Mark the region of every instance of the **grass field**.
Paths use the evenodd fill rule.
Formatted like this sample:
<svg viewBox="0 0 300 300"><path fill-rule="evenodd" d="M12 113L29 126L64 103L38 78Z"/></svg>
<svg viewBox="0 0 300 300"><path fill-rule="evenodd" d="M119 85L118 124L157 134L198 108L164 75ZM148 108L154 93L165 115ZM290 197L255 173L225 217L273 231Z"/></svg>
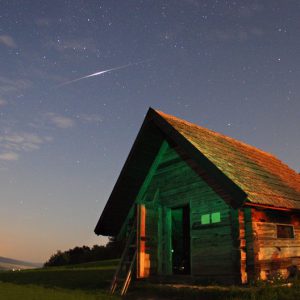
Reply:
<svg viewBox="0 0 300 300"><path fill-rule="evenodd" d="M19 299L26 300L90 300L113 299L118 299L117 297L113 297L109 296L105 293L101 292L88 293L83 291L78 290L72 291L74 290L51 288L46 288L35 285L20 285L8 283L0 283L0 299L11 300L15 300Z"/></svg>
<svg viewBox="0 0 300 300"><path fill-rule="evenodd" d="M7 300L68 300L83 299L90 300L113 299L121 299L117 296L110 296L107 292L112 277L118 261L116 260L90 263L73 266L44 268L46 269L27 270L15 272L0 272L0 299ZM264 284L260 286L243 287L199 286L162 285L143 282L137 282L131 287L126 298L140 300L180 299L203 300L293 300L300 299L300 283L296 282L292 287L282 286L273 286Z"/></svg>
<svg viewBox="0 0 300 300"><path fill-rule="evenodd" d="M58 267L54 267L42 269L28 270L13 272L0 272L0 299L10 300L23 299L21 300L62 299L66 300L81 299L93 300L104 299L119 299L108 295L107 291L112 277L117 264L118 260L111 261L107 261L82 264L74 266Z"/></svg>
<svg viewBox="0 0 300 300"><path fill-rule="evenodd" d="M159 285L153 286L149 285L145 286L139 285L135 287L134 292L132 290L129 299L167 299L178 300L182 299L197 300L296 300L300 299L300 285L297 283L294 287L276 286L265 286L257 287L253 286L249 287L242 287L234 286L226 287L214 285L215 286L198 286L190 287L178 285ZM138 295L147 295L147 297L142 297Z"/></svg>

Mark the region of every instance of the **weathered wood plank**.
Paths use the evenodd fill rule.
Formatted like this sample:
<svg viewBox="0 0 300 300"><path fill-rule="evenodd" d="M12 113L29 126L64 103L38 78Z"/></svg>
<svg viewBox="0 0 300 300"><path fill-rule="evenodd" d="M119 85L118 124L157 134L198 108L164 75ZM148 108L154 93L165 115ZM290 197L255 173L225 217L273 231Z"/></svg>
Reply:
<svg viewBox="0 0 300 300"><path fill-rule="evenodd" d="M170 228L171 220L170 208L189 205L190 209L190 227L191 271L192 275L200 274L219 278L221 274L225 274L230 278L234 278L233 274L236 272L234 268L233 257L236 256L232 242L232 233L230 211L230 206L226 203L221 195L225 197L230 198L226 192L211 179L202 169L198 168L193 169L194 163L190 160L186 160L185 155L181 153L180 155L173 149L169 147L164 152L147 188L144 192L144 199L148 208L152 207L146 201L150 203L157 190L159 190L158 204L162 207L157 209L157 213L149 211L147 218L153 219L147 223L147 228L150 238L147 245L151 248L147 250L150 256L151 269L151 273L155 274L155 267L158 274L172 274L171 237L172 228ZM219 223L202 226L193 227L194 223L201 222L201 215L214 213L212 212L219 212L221 217L221 222Z"/></svg>

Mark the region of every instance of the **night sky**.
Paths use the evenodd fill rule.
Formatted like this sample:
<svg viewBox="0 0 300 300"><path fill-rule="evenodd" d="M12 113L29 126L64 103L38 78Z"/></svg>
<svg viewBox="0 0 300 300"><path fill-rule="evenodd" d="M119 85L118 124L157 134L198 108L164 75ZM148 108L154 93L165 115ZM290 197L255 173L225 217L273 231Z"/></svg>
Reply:
<svg viewBox="0 0 300 300"><path fill-rule="evenodd" d="M147 111L150 106L246 142L274 154L299 173L300 167L300 1L211 1L198 0L140 1L111 0L103 1L13 1L1 1L0 20L0 201L0 255L34 261L44 261L58 249L66 250L70 247L105 243L106 239L92 233L127 156ZM115 68L115 70L67 84L65 83L84 76Z"/></svg>

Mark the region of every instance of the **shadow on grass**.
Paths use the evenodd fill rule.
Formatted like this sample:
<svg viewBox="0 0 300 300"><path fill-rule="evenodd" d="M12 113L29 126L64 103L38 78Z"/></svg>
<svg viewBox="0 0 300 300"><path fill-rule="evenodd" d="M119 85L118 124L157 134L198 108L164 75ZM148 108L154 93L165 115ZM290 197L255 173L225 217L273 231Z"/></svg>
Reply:
<svg viewBox="0 0 300 300"><path fill-rule="evenodd" d="M226 287L215 286L203 287L200 286L196 287L174 287L168 285L136 284L130 290L126 298L132 300L145 300L149 299L162 300L170 299L175 300L179 299L200 300L289 300L300 299L300 285L297 281L292 287L267 285L262 287L240 287L236 286Z"/></svg>

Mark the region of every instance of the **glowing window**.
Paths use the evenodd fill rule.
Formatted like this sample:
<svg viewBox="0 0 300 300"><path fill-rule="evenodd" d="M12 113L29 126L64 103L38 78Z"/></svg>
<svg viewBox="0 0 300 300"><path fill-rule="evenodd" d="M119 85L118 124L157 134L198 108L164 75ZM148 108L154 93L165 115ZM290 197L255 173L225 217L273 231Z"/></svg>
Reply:
<svg viewBox="0 0 300 300"><path fill-rule="evenodd" d="M211 214L211 223L216 223L221 222L221 216L220 212L215 212Z"/></svg>
<svg viewBox="0 0 300 300"><path fill-rule="evenodd" d="M204 214L206 215L202 215L201 218L201 224L204 224L202 225L206 224L210 224L210 214Z"/></svg>

